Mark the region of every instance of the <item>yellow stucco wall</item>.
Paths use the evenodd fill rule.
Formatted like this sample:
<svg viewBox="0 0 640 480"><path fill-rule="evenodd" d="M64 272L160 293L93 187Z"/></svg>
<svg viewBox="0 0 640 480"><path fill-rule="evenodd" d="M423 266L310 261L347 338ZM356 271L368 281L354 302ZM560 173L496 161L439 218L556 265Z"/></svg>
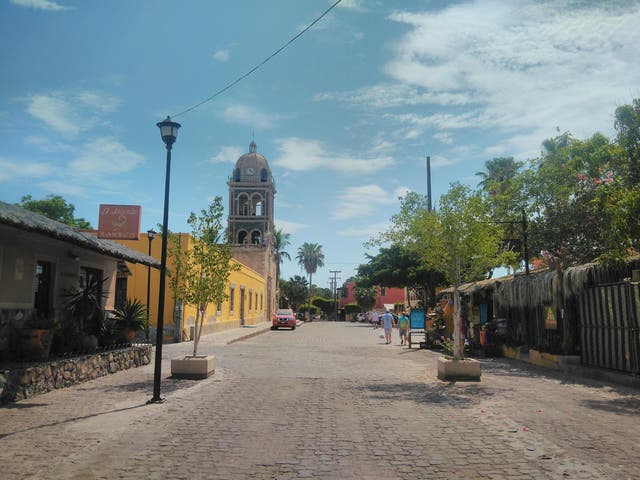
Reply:
<svg viewBox="0 0 640 480"><path fill-rule="evenodd" d="M224 302L219 310L217 305L209 305L206 313L203 334L209 333L265 321L266 301L265 279L255 271L239 262L231 260L240 265L240 270L231 272L227 294L233 289L233 303L230 298ZM147 266L127 263L132 274L127 279L127 297L140 300L146 306L147 290ZM176 337L177 321L174 325L174 312L177 302L167 277L164 310L165 341ZM159 270L150 269L149 288L149 308L151 325L156 326L158 312ZM188 337L195 322L196 308L185 304L182 309L182 332ZM149 254L149 241L146 233L140 233L140 240L120 240L121 243L135 250ZM151 256L160 260L162 239L161 235L157 235L151 243ZM189 247L191 239L189 234L177 234L184 249ZM173 264L170 255L167 260L167 268L172 270Z"/></svg>

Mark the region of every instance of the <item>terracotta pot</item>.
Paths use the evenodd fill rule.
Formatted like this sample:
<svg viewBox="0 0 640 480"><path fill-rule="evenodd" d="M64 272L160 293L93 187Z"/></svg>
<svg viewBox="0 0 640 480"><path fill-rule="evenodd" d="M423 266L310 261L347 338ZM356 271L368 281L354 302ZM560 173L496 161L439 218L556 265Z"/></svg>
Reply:
<svg viewBox="0 0 640 480"><path fill-rule="evenodd" d="M44 361L48 359L50 351L53 335L51 331L46 329L22 329L19 334L18 356L24 360L31 361Z"/></svg>
<svg viewBox="0 0 640 480"><path fill-rule="evenodd" d="M132 329L123 329L122 332L121 337L125 342L130 343L133 341L136 335L136 331Z"/></svg>

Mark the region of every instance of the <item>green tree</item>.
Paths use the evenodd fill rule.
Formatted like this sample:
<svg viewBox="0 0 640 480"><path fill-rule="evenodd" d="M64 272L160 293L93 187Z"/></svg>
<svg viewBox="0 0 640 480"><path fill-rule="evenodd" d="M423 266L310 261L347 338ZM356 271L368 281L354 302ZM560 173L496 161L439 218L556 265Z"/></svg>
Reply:
<svg viewBox="0 0 640 480"><path fill-rule="evenodd" d="M282 279L280 287L280 306L284 308L291 307L295 312L299 310L301 304L304 303L307 292L308 284L306 278L297 275L286 280Z"/></svg>
<svg viewBox="0 0 640 480"><path fill-rule="evenodd" d="M534 252L542 254L549 264L560 267L591 262L611 253L612 249L619 251L620 232L613 229L612 219L621 215L626 216L631 212L624 213L625 181L624 183L625 167L622 149L601 134L596 134L585 140L572 139L567 133L543 142L544 150L543 155L532 163L532 167L525 173L525 182L530 200L530 243Z"/></svg>
<svg viewBox="0 0 640 480"><path fill-rule="evenodd" d="M525 176L522 171L523 162L517 162L511 157L499 157L485 162L485 171L476 173L481 179L479 186L486 196L495 224L502 229L503 247L507 249L515 248L521 252L524 240L524 230L522 226L522 214L526 215L527 199L524 187ZM511 266L515 270L520 262Z"/></svg>
<svg viewBox="0 0 640 480"><path fill-rule="evenodd" d="M371 310L375 305L376 300L379 294L379 289L377 286L369 285L368 280L357 277L353 278L354 284L354 296L358 305L364 310Z"/></svg>
<svg viewBox="0 0 640 480"><path fill-rule="evenodd" d="M21 202L16 205L28 210L45 216L53 220L78 228L83 229L92 230L92 226L88 221L81 217L74 217L75 207L72 203L67 203L65 199L58 195L51 194L40 200L34 200L31 195L26 195L21 198Z"/></svg>
<svg viewBox="0 0 640 480"><path fill-rule="evenodd" d="M315 306L322 312L327 315L331 314L334 310L335 306L333 299L325 297L319 296L314 296L311 301L311 304Z"/></svg>
<svg viewBox="0 0 640 480"><path fill-rule="evenodd" d="M405 239L407 247L416 253L427 267L444 273L447 280L454 285L454 359L461 359L463 355L460 331L460 303L458 287L462 282L482 278L496 266L504 264L508 259L500 252L500 230L491 220L491 212L481 194L459 183L453 183L447 193L441 197L439 211L419 210L411 220L410 234Z"/></svg>
<svg viewBox="0 0 640 480"><path fill-rule="evenodd" d="M623 148L626 153L626 185L632 187L636 186L640 184L640 99L634 99L631 105L624 105L617 108L615 112L615 121L614 125L618 133L617 138L619 145Z"/></svg>
<svg viewBox="0 0 640 480"><path fill-rule="evenodd" d="M285 232L281 229L277 229L274 231L273 242L273 250L276 266L276 289L278 289L280 279L281 265L285 259L291 260L289 253L285 250L290 244L289 237L290 239L290 234Z"/></svg>
<svg viewBox="0 0 640 480"><path fill-rule="evenodd" d="M309 291L308 296L309 300L308 304L310 305L312 286L312 275L320 268L324 266L324 254L322 251L322 246L318 244L305 242L298 250L296 258L298 262L309 276Z"/></svg>
<svg viewBox="0 0 640 480"><path fill-rule="evenodd" d="M423 304L428 305L435 296L435 287L443 283L444 277L441 273L425 267L413 253L403 245L393 244L388 247L381 247L378 254L374 256L367 254L368 263L359 265L357 270L361 285L377 285L391 287L406 288L422 300Z"/></svg>
<svg viewBox="0 0 640 480"><path fill-rule="evenodd" d="M241 267L236 263L232 262L231 247L223 225L223 211L222 198L218 196L206 209L202 209L199 216L192 212L187 221L191 228L191 236L193 241L189 248L181 248L178 236L172 236L171 256L174 262L174 269L170 271L171 284L177 298L196 308L195 331L194 339L193 356L197 356L197 349L202 330L206 310L209 303L220 304L228 298L227 289L229 277L231 272Z"/></svg>

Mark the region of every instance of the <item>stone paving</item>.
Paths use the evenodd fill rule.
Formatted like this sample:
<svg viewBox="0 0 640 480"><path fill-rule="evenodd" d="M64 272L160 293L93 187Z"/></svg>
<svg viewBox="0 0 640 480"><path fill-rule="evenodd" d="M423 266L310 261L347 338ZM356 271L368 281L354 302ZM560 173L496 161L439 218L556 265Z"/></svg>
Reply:
<svg viewBox="0 0 640 480"><path fill-rule="evenodd" d="M480 383L445 383L435 379L437 353L397 346L385 344L369 326L347 323L313 322L294 330L268 331L251 339L229 344L247 332L240 330L205 336L199 352L215 354L219 363L214 377L201 381L167 379L168 363L163 369L163 404L145 405L152 392L153 366L126 371L81 385L35 397L0 409L0 462L3 479L275 479L471 479L482 478L507 479L638 479L640 470L640 391L565 377L561 374L504 359L482 359L483 375ZM191 344L165 345L165 358L188 352ZM256 327L255 333L269 328L266 324Z"/></svg>

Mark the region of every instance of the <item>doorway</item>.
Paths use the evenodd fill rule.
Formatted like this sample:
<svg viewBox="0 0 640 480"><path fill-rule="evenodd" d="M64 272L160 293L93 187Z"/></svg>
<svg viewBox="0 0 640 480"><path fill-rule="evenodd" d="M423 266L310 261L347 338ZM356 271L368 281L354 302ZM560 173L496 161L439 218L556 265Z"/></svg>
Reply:
<svg viewBox="0 0 640 480"><path fill-rule="evenodd" d="M43 317L47 317L51 314L52 308L52 293L53 287L52 283L53 279L53 265L51 262L41 261L37 261L36 266L36 280L34 300L34 307L38 315Z"/></svg>
<svg viewBox="0 0 640 480"><path fill-rule="evenodd" d="M245 288L241 286L240 291L240 326L244 326L245 324Z"/></svg>

